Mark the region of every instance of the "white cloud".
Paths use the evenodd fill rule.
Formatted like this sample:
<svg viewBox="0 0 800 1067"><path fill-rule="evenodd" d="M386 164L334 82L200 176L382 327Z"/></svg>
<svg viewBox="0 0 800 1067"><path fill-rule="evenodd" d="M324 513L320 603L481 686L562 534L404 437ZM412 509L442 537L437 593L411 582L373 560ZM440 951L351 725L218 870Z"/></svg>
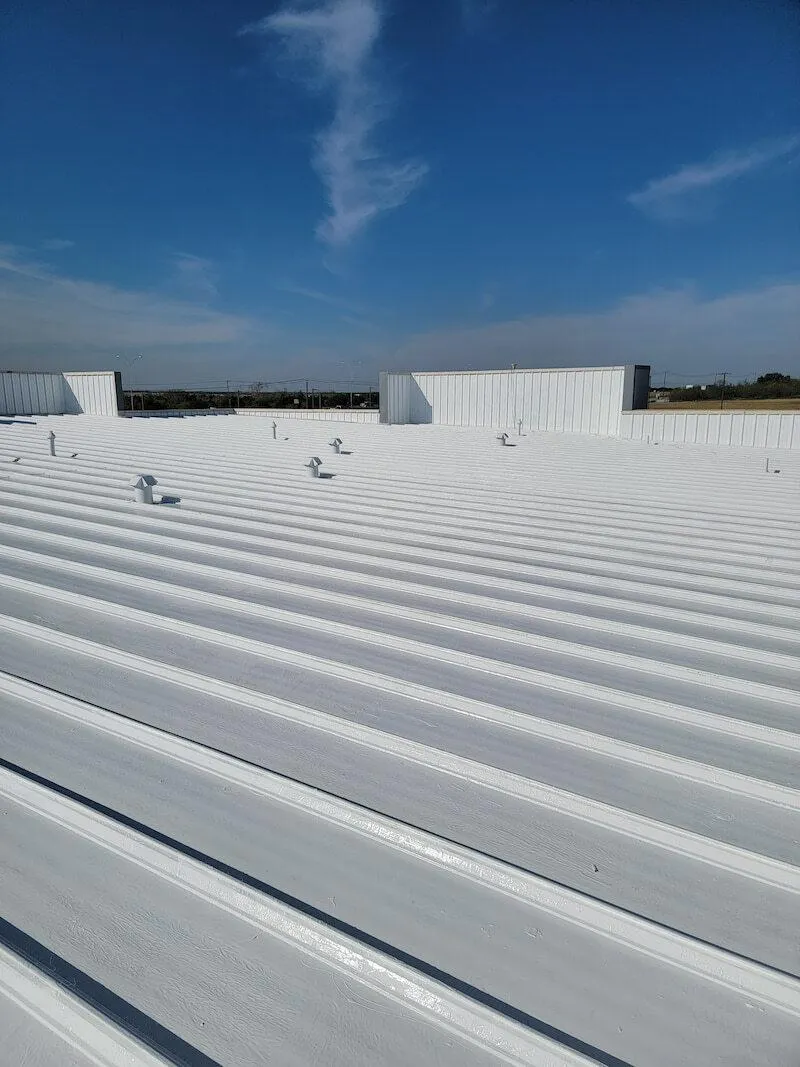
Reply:
<svg viewBox="0 0 800 1067"><path fill-rule="evenodd" d="M289 284L276 286L277 291L300 297L324 304L333 308L362 314L364 310L361 306L349 300L315 289Z"/></svg>
<svg viewBox="0 0 800 1067"><path fill-rule="evenodd" d="M0 244L0 365L25 369L104 369L121 353L145 353L128 374L140 382L186 382L209 378L268 378L280 368L279 378L342 376L331 371L342 360L361 360L359 377L368 380L382 367L433 369L510 366L580 366L641 362L677 373L701 374L727 370L734 376L775 369L796 370L800 328L800 281L793 280L704 299L690 287L632 295L603 310L556 315L531 315L471 328L452 328L394 337L358 319L358 325L370 332L354 337L353 331L317 330L305 323L290 332L254 317L220 313L193 301L66 276L27 258L21 249ZM308 289L297 294L314 299L321 294ZM341 309L351 327L358 318Z"/></svg>
<svg viewBox="0 0 800 1067"><path fill-rule="evenodd" d="M108 284L64 276L41 264L25 258L22 249L0 244L0 319L3 323L0 352L4 362L19 365L22 356L37 360L37 365L62 365L65 357L79 352L84 362L103 358L107 364L109 355L125 349L146 350L240 345L266 330L266 325L240 316L217 313L188 300L172 299L156 292L122 289Z"/></svg>
<svg viewBox="0 0 800 1067"><path fill-rule="evenodd" d="M444 369L509 366L513 362L532 367L585 366L638 362L698 374L722 369L741 376L767 366L797 366L797 339L800 334L800 282L790 282L703 299L689 288L629 296L606 310L574 314L529 316L472 329L444 330L415 335L395 348L390 361L395 368Z"/></svg>
<svg viewBox="0 0 800 1067"><path fill-rule="evenodd" d="M41 242L42 249L49 251L62 251L74 247L75 242L67 239L51 238Z"/></svg>
<svg viewBox="0 0 800 1067"><path fill-rule="evenodd" d="M380 154L375 144L376 129L386 119L390 104L376 77L374 51L382 26L381 11L376 0L331 0L316 5L298 4L288 6L243 31L280 37L297 74L310 90L330 92L334 102L333 122L318 135L313 162L325 188L330 212L317 228L318 237L331 245L343 246L380 214L403 204L426 175L427 167L418 161L393 162Z"/></svg>
<svg viewBox="0 0 800 1067"><path fill-rule="evenodd" d="M217 295L217 276L213 263L209 260L189 253L177 252L171 258L174 284L185 292L197 296L212 297Z"/></svg>
<svg viewBox="0 0 800 1067"><path fill-rule="evenodd" d="M642 189L631 194L627 198L629 203L646 213L665 219L680 217L692 202L692 197L723 183L732 181L765 167L800 147L800 135L792 135L766 142L761 142L743 150L719 154L699 163L683 165L673 173L661 178L652 180Z"/></svg>

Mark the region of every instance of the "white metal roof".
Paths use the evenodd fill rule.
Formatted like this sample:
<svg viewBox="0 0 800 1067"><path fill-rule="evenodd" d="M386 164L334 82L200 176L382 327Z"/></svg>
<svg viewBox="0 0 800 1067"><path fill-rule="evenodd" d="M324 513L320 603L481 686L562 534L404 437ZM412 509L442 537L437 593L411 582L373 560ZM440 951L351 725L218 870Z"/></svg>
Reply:
<svg viewBox="0 0 800 1067"><path fill-rule="evenodd" d="M491 430L341 425L342 455L330 450L331 425L282 421L275 441L268 419L129 420L67 417L0 421L0 911L0 1020L48 1063L130 1063L433 1064L796 1065L800 1038L799 854L800 720L800 456L555 435L512 436L504 448ZM132 503L131 470L156 477L155 507ZM329 478L313 479L303 465L317 453Z"/></svg>

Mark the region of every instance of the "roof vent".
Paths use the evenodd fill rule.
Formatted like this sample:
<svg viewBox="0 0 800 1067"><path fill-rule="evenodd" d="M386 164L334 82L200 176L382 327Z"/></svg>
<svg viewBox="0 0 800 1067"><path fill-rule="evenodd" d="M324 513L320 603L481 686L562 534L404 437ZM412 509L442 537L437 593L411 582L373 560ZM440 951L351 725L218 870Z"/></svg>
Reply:
<svg viewBox="0 0 800 1067"><path fill-rule="evenodd" d="M48 435L49 439L49 449L51 457L56 455L55 446L55 441L56 437L55 433L51 430Z"/></svg>
<svg viewBox="0 0 800 1067"><path fill-rule="evenodd" d="M509 435L505 432L497 435L497 439L500 443L502 447L507 445Z"/></svg>
<svg viewBox="0 0 800 1067"><path fill-rule="evenodd" d="M340 454L340 451L342 442L340 438L337 437L329 443L334 450L335 454Z"/></svg>
<svg viewBox="0 0 800 1067"><path fill-rule="evenodd" d="M152 475L146 474L138 474L133 476L129 484L134 490L134 499L137 503L154 504L152 487L157 484L157 480Z"/></svg>
<svg viewBox="0 0 800 1067"><path fill-rule="evenodd" d="M320 457L311 457L310 461L305 465L310 471L312 477L318 478L320 475L319 469L322 464Z"/></svg>
<svg viewBox="0 0 800 1067"><path fill-rule="evenodd" d="M272 433L273 439L277 439L277 422L273 420L272 425Z"/></svg>

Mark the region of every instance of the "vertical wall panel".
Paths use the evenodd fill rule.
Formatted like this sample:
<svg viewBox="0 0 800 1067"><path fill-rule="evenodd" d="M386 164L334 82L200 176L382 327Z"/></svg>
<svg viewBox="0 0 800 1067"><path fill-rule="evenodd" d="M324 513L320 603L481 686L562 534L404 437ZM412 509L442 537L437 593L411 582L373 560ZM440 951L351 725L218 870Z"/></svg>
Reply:
<svg viewBox="0 0 800 1067"><path fill-rule="evenodd" d="M83 373L5 372L0 373L0 413L21 415L50 414L90 414L117 415L118 408L117 374L113 371Z"/></svg>
<svg viewBox="0 0 800 1067"><path fill-rule="evenodd" d="M408 374L382 373L381 419L388 422L436 423L459 426L476 425L515 430L520 419L526 429L616 435L627 389L631 394L634 375L633 369L622 367L581 369L511 370L476 372L417 372ZM406 402L403 391L410 389L410 402Z"/></svg>
<svg viewBox="0 0 800 1067"><path fill-rule="evenodd" d="M337 423L379 424L381 414L373 409L299 409L234 408L236 416L271 418L277 421L320 421ZM208 409L185 412L177 409L164 414L170 417L179 417L186 414L201 416L210 416ZM212 413L218 416L225 416L225 410ZM163 413L155 411L149 415L157 417Z"/></svg>
<svg viewBox="0 0 800 1067"><path fill-rule="evenodd" d="M413 420L412 415L413 398L411 388L411 375L406 373L380 372L380 422L386 424L405 424Z"/></svg>
<svg viewBox="0 0 800 1067"><path fill-rule="evenodd" d="M792 448L793 432L794 428L790 420L786 419L779 422L777 433L777 442L779 448Z"/></svg>
<svg viewBox="0 0 800 1067"><path fill-rule="evenodd" d="M746 447L788 449L800 449L800 412L705 411L701 412L651 410L623 412L620 420L619 435L624 438L670 443L702 444L721 447Z"/></svg>
<svg viewBox="0 0 800 1067"><path fill-rule="evenodd" d="M65 392L63 376L59 373L1 372L0 377L0 414L13 415L59 414L65 412Z"/></svg>
<svg viewBox="0 0 800 1067"><path fill-rule="evenodd" d="M117 378L114 371L109 372L65 372L67 409L69 413L79 413L106 416L116 416L118 412Z"/></svg>
<svg viewBox="0 0 800 1067"><path fill-rule="evenodd" d="M666 442L701 444L723 447L751 447L800 448L800 413L710 412L623 410L626 390L630 391L630 372L623 367L581 370L513 371L422 373L386 376L412 390L412 401L408 407L400 388L392 389L400 415L391 421L434 422L452 425L479 425L514 431L520 417L526 430L567 431L658 440Z"/></svg>

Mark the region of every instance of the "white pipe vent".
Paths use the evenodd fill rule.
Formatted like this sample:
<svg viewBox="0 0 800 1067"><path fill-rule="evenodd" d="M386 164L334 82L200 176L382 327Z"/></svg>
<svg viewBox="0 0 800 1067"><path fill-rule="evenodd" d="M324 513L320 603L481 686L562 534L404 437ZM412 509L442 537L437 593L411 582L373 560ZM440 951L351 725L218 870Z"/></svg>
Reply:
<svg viewBox="0 0 800 1067"><path fill-rule="evenodd" d="M336 454L340 454L341 447L342 443L341 439L337 437L329 443L334 450Z"/></svg>
<svg viewBox="0 0 800 1067"><path fill-rule="evenodd" d="M322 464L322 460L318 457L311 457L310 461L305 465L310 471L312 477L318 478L320 475L319 469Z"/></svg>

